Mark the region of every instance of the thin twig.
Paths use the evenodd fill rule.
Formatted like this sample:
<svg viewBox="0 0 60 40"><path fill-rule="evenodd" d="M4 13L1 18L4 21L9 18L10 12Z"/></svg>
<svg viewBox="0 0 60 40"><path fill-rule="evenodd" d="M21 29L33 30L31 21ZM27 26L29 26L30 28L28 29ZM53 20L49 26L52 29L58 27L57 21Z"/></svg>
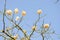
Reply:
<svg viewBox="0 0 60 40"><path fill-rule="evenodd" d="M15 40L15 39L5 32L2 32L5 34L9 37L13 39L14 40Z"/></svg>
<svg viewBox="0 0 60 40"><path fill-rule="evenodd" d="M31 37L33 35L34 31L35 30L33 30L30 35L29 37Z"/></svg>
<svg viewBox="0 0 60 40"><path fill-rule="evenodd" d="M18 25L22 22L23 16L22 16L19 21L18 24Z"/></svg>
<svg viewBox="0 0 60 40"><path fill-rule="evenodd" d="M40 13L38 16L38 19L35 21L34 26L36 26L40 19ZM33 30L30 35L29 37L31 37L33 34L35 30Z"/></svg>
<svg viewBox="0 0 60 40"><path fill-rule="evenodd" d="M41 34L42 38L42 40L44 40L44 36L42 32Z"/></svg>
<svg viewBox="0 0 60 40"><path fill-rule="evenodd" d="M6 0L5 0L4 7L3 19L3 31L5 31L5 23L4 19L6 8Z"/></svg>
<svg viewBox="0 0 60 40"><path fill-rule="evenodd" d="M4 8L3 19L3 31L2 32L11 38L13 39L15 38L13 38L5 32L5 21L4 17L5 17L6 5L6 0L4 0L5 4L4 2Z"/></svg>
<svg viewBox="0 0 60 40"><path fill-rule="evenodd" d="M17 24L12 20L10 19L5 15L8 20L15 24L15 26L17 26L19 30L21 30L23 33L25 37L27 37L26 33L25 35L23 29Z"/></svg>

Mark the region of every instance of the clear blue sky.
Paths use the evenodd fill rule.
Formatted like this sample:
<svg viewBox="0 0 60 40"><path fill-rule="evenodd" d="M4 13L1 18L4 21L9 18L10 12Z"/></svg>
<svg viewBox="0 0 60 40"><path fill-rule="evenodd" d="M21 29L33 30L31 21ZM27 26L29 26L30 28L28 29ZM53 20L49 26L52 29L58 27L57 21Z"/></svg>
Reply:
<svg viewBox="0 0 60 40"><path fill-rule="evenodd" d="M32 27L29 28L27 25L27 24L31 26L32 26L35 21L37 17L37 11L38 9L42 9L43 13L40 15L42 16L46 14L47 16L43 18L45 21L45 23L50 23L51 21L51 26L53 30L54 27L54 31L55 30L57 34L60 34L60 30L59 32L60 28L60 10L59 12L60 8L60 2L59 2L56 4L55 5L56 0L7 0L7 7L5 8L13 10L16 8L20 9L19 10L19 12L20 14L22 10L24 10L28 13L27 14L24 18L24 20L21 24L25 27L22 27L27 30L30 31L29 29ZM4 0L0 0L0 10L2 10L3 12ZM58 37L51 36L55 39L54 40L60 40L60 39L58 39ZM2 22L1 20L0 23L0 31L2 27L1 28L2 24L1 26ZM40 38L36 39L38 38L36 38L32 40L38 40L42 38ZM2 18L1 13L0 15L0 21ZM3 40L2 37L0 40ZM18 15L19 16L22 14ZM23 23L24 24L22 24L22 23ZM28 29L26 29L26 28L27 28Z"/></svg>

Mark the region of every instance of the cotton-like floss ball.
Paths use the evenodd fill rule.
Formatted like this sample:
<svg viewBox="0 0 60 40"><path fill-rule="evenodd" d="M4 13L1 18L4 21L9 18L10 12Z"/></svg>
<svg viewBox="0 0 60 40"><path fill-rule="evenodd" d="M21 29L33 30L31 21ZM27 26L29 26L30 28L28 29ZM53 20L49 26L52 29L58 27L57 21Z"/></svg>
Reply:
<svg viewBox="0 0 60 40"><path fill-rule="evenodd" d="M22 38L20 39L22 40L29 40L29 39L24 37Z"/></svg>
<svg viewBox="0 0 60 40"><path fill-rule="evenodd" d="M18 38L18 34L17 33L16 35L12 37L16 40Z"/></svg>
<svg viewBox="0 0 60 40"><path fill-rule="evenodd" d="M44 24L44 28L49 28L49 24Z"/></svg>
<svg viewBox="0 0 60 40"><path fill-rule="evenodd" d="M34 26L33 25L32 30L36 30L36 26Z"/></svg>
<svg viewBox="0 0 60 40"><path fill-rule="evenodd" d="M25 16L26 15L26 11L22 11L22 16Z"/></svg>
<svg viewBox="0 0 60 40"><path fill-rule="evenodd" d="M42 10L40 9L36 11L38 12L36 13L41 14L42 12Z"/></svg>
<svg viewBox="0 0 60 40"><path fill-rule="evenodd" d="M21 37L21 40L25 40L27 39L23 37L22 39Z"/></svg>
<svg viewBox="0 0 60 40"><path fill-rule="evenodd" d="M27 39L29 40L30 38L28 35Z"/></svg>
<svg viewBox="0 0 60 40"><path fill-rule="evenodd" d="M18 21L20 18L18 15L15 20Z"/></svg>
<svg viewBox="0 0 60 40"><path fill-rule="evenodd" d="M23 30L23 31L25 35L27 31L25 30Z"/></svg>
<svg viewBox="0 0 60 40"><path fill-rule="evenodd" d="M19 11L17 7L14 11L14 12L16 15Z"/></svg>
<svg viewBox="0 0 60 40"><path fill-rule="evenodd" d="M12 15L12 10L6 10L6 14L11 15Z"/></svg>
<svg viewBox="0 0 60 40"><path fill-rule="evenodd" d="M7 31L11 30L11 27L7 27L6 29Z"/></svg>

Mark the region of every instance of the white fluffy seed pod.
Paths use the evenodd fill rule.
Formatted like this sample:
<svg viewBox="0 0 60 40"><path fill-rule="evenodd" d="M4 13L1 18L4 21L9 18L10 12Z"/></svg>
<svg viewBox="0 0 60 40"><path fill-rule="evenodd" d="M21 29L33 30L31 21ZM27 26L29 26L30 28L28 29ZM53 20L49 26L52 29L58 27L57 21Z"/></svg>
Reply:
<svg viewBox="0 0 60 40"><path fill-rule="evenodd" d="M26 15L26 11L22 11L22 16L25 16Z"/></svg>
<svg viewBox="0 0 60 40"><path fill-rule="evenodd" d="M6 10L6 14L11 15L12 15L12 11L10 10Z"/></svg>
<svg viewBox="0 0 60 40"><path fill-rule="evenodd" d="M15 20L18 21L20 19L18 15Z"/></svg>
<svg viewBox="0 0 60 40"><path fill-rule="evenodd" d="M49 28L49 24L44 24L44 28Z"/></svg>
<svg viewBox="0 0 60 40"><path fill-rule="evenodd" d="M42 10L40 9L36 11L38 12L36 13L41 14L42 12Z"/></svg>
<svg viewBox="0 0 60 40"><path fill-rule="evenodd" d="M17 7L14 11L15 14L17 14L19 10L18 9Z"/></svg>

